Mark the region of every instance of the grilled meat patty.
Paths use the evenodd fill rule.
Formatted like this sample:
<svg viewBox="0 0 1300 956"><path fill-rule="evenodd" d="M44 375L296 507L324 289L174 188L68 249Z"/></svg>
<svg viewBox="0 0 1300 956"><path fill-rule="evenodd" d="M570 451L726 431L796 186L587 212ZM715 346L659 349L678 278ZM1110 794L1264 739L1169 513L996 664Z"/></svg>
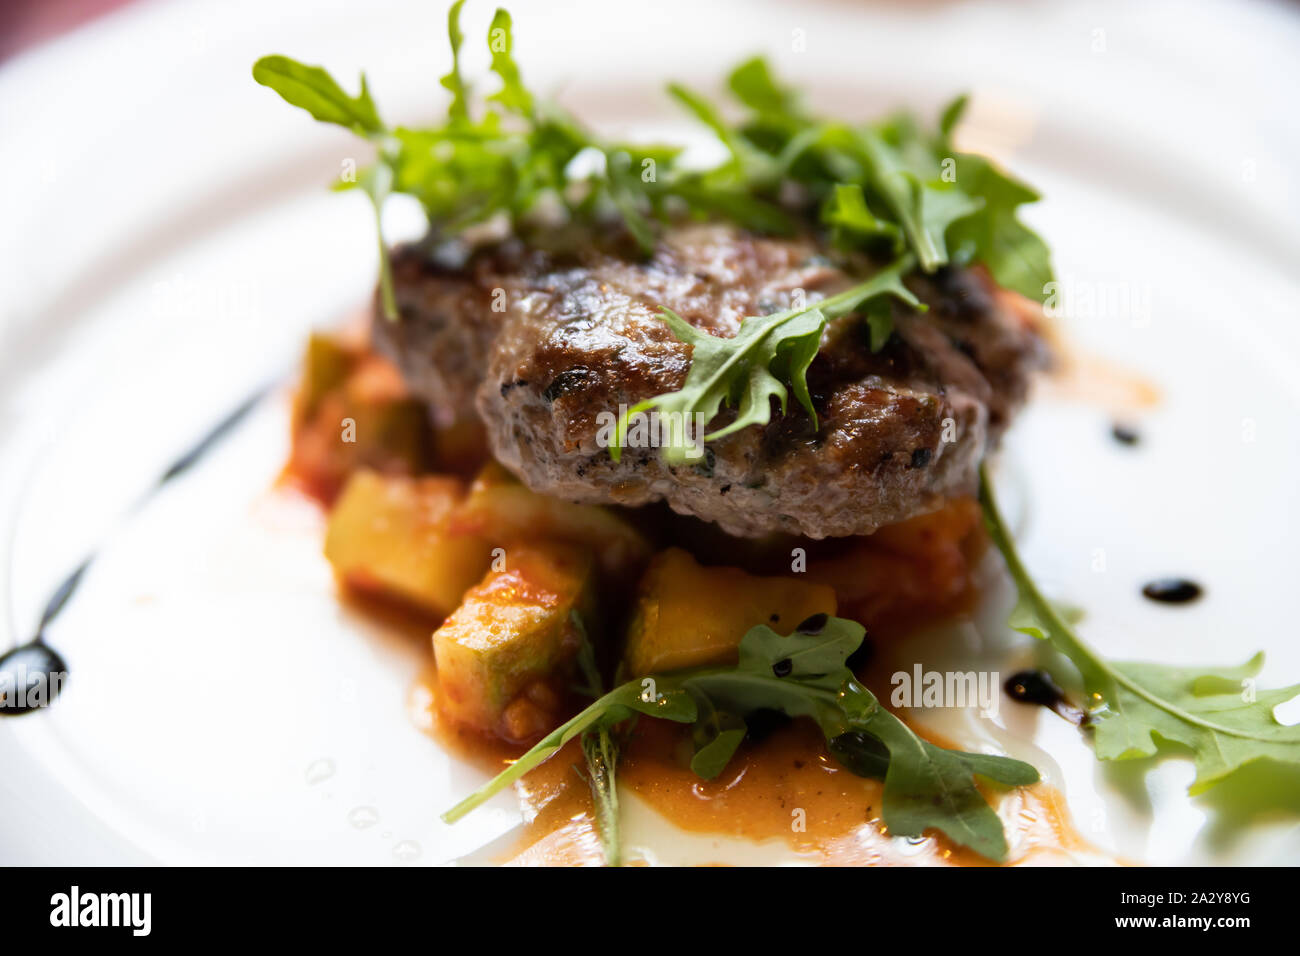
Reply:
<svg viewBox="0 0 1300 956"><path fill-rule="evenodd" d="M818 418L816 425L792 397L787 414L709 444L700 464L668 466L654 448L625 448L619 463L598 442L602 414L682 386L692 351L673 336L658 314L664 306L711 335L733 336L743 317L789 309L799 289L810 302L853 285L871 271L834 264L813 239L764 239L730 226L709 224L669 228L648 260L593 243L569 252L546 251L511 239L456 258L415 244L394 250L393 265L400 320L375 319L375 345L398 364L411 390L428 402L436 423L447 424L476 414L485 423L493 453L532 489L571 501L639 505L659 500L744 537L784 531L816 538L864 533L940 506L946 497L975 490L978 463L1025 397L1030 372L1044 355L1024 300L997 289L982 272L952 268L907 283L930 310L921 314L895 303L895 331L881 351L871 352L866 320L852 315L830 323L807 377ZM734 414L724 409L714 428Z"/></svg>

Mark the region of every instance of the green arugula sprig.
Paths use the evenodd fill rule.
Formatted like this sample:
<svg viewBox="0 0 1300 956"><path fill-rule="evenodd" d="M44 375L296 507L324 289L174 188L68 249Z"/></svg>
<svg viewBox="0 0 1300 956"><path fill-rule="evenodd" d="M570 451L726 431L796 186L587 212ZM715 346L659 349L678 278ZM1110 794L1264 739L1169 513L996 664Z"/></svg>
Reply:
<svg viewBox="0 0 1300 956"><path fill-rule="evenodd" d="M983 263L1000 285L1042 302L1053 277L1047 245L1017 218L1019 206L1036 201L1039 194L983 157L957 151L951 137L968 104L962 96L944 108L936 133L927 133L908 115L900 114L876 123L857 125L817 117L805 109L795 91L776 82L765 60L754 58L739 65L727 76L728 89L749 113L734 127L721 122L719 111L701 96L675 87L674 94L721 139L732 158L712 173L714 180L738 182L755 195L775 197L784 185L800 186L842 245L886 254L909 247L921 270L928 273L950 263Z"/></svg>
<svg viewBox="0 0 1300 956"><path fill-rule="evenodd" d="M904 255L897 263L852 288L813 303L769 315L744 318L734 338L723 338L699 331L670 309L661 309L663 319L677 338L692 347L692 362L683 388L642 401L625 410L616 424L609 450L614 461L619 461L631 418L654 409L675 424L660 452L666 462L677 465L688 461L691 450L698 452L704 441L713 441L750 426L771 421L771 399L776 398L784 415L788 396L786 381L815 424L817 418L806 380L806 371L820 348L822 334L828 322L852 312L872 300L890 295L913 307L925 308L902 283L902 277L915 264L911 255ZM702 436L691 433L690 424L698 414L707 425L725 403L737 407L736 417L723 427Z"/></svg>
<svg viewBox="0 0 1300 956"><path fill-rule="evenodd" d="M1012 787L1036 783L1039 774L1029 764L1003 757L946 750L920 738L857 681L846 662L864 638L863 626L845 619L810 620L788 638L763 625L753 628L743 637L736 666L696 669L629 681L609 692L540 741L509 768L444 814L444 822L453 823L550 757L575 736L619 724L637 713L692 725L696 748L691 767L697 775L710 780L722 772L745 735L744 717L762 709L815 720L833 753L851 772L884 779L882 816L891 834L918 837L931 828L993 860L1003 859L1008 850L1001 822L974 784L975 774Z"/></svg>
<svg viewBox="0 0 1300 956"><path fill-rule="evenodd" d="M574 220L618 216L646 254L655 248L655 221L687 215L724 219L763 233L786 235L808 229L818 217L842 246L894 258L909 248L918 267L929 273L950 262L985 264L1000 284L1041 300L1052 277L1048 252L1041 239L1016 219L1018 207L1039 197L981 157L955 152L950 137L966 101L960 98L945 111L936 134L925 133L906 115L862 126L817 118L806 111L793 91L776 83L765 61L755 58L738 65L727 77L728 89L747 114L733 125L704 96L673 83L669 92L727 148L728 158L711 169L688 169L679 164L680 147L603 142L556 105L538 98L525 85L513 53L512 17L502 8L494 13L487 39L498 91L479 99L460 69L464 36L459 20L464 0L456 0L447 13L452 66L439 83L451 95L445 122L424 129L388 125L380 116L363 73L358 95L351 96L323 69L277 55L256 61L253 78L320 121L342 126L376 146L376 162L339 188L362 188L378 212L392 193L412 195L423 204L433 233L447 237L503 215L518 230L552 199ZM381 231L381 297L387 315L396 317L396 305ZM583 153L598 159L584 176L576 171Z"/></svg>
<svg viewBox="0 0 1300 956"><path fill-rule="evenodd" d="M638 713L688 723L696 719L695 704L688 696L676 695L643 699L640 682L628 682L607 693L547 735L505 770L441 816L444 821L452 824L547 760L572 740L585 732L598 730L602 727L613 727Z"/></svg>
<svg viewBox="0 0 1300 956"><path fill-rule="evenodd" d="M380 118L363 73L358 96L349 96L326 70L277 55L260 58L253 68L254 79L320 121L345 127L376 146L376 163L358 173L355 182L339 182L339 189L360 188L368 194L378 214L389 194L414 195L424 207L432 229L446 237L503 215L516 227L552 198L575 217L596 215L609 208L618 212L647 252L653 245L653 233L645 217L658 195L634 196L646 161L667 172L680 150L674 147L613 144L598 140L558 106L538 100L525 86L513 54L512 20L507 10L497 9L486 39L500 90L477 101L459 66L464 36L458 20L465 0L457 0L447 14L453 67L439 82L451 95L447 118L441 125L418 129L389 125ZM385 245L381 234L381 294L386 314L397 317ZM570 168L584 151L600 156L604 167L578 179Z"/></svg>
<svg viewBox="0 0 1300 956"><path fill-rule="evenodd" d="M616 770L619 756L619 745L612 726L603 723L583 731L580 742L587 768L587 778L592 795L596 827L607 866L616 867L622 865L622 849L620 829ZM577 657L578 671L584 682L576 691L585 696L598 699L604 694L604 684L596 659L594 647L589 638L581 617L577 611L571 611L571 618L582 639Z"/></svg>
<svg viewBox="0 0 1300 956"><path fill-rule="evenodd" d="M1019 556L996 503L986 471L981 469L980 497L986 526L1016 585L1019 598L1008 623L1018 631L1047 641L1078 670L1086 698L1087 726L1092 730L1097 758L1107 761L1154 757L1164 744L1180 744L1191 752L1197 775L1189 790L1193 796L1202 793L1247 764L1260 760L1300 765L1300 727L1278 723L1272 709L1300 693L1300 684L1272 690L1256 690L1252 680L1264 664L1261 652L1239 667L1208 668L1107 661L1080 640L1057 607L1043 596Z"/></svg>
<svg viewBox="0 0 1300 956"><path fill-rule="evenodd" d="M585 732L580 741L587 767L588 782L592 793L595 810L596 827L601 843L606 865L613 867L622 866L622 852L616 772L619 750L612 728L602 726L598 730Z"/></svg>

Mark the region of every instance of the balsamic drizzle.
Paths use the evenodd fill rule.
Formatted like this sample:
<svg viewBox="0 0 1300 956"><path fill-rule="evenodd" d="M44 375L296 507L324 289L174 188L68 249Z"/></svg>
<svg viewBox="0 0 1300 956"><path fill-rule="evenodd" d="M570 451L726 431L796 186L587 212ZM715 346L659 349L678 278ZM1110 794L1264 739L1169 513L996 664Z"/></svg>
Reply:
<svg viewBox="0 0 1300 956"><path fill-rule="evenodd" d="M1197 600L1204 592L1203 588L1195 582L1184 578L1165 578L1155 580L1145 585L1142 589L1143 595L1149 599L1160 603L1173 604L1185 604Z"/></svg>
<svg viewBox="0 0 1300 956"><path fill-rule="evenodd" d="M1128 446L1136 446L1140 441L1140 435L1136 429L1129 425L1117 422L1112 425L1111 434L1112 438L1119 443Z"/></svg>
<svg viewBox="0 0 1300 956"><path fill-rule="evenodd" d="M1024 670L1012 675L1004 684L1005 691L1015 701L1047 707L1064 719L1079 726L1086 724L1088 719L1086 712L1070 704L1063 691L1045 670Z"/></svg>
<svg viewBox="0 0 1300 956"><path fill-rule="evenodd" d="M242 422L267 395L275 385L265 385L253 393L215 425L187 451L176 459L164 472L156 487L159 488L188 470L225 438L236 426Z"/></svg>
<svg viewBox="0 0 1300 956"><path fill-rule="evenodd" d="M37 639L43 639L46 626L56 618L62 611L79 586L82 578L93 560L93 555L87 557L55 590L46 604L39 622L37 632Z"/></svg>
<svg viewBox="0 0 1300 956"><path fill-rule="evenodd" d="M47 643L45 632L48 626L61 614L76 591L96 555L92 552L58 585L45 605L34 636L28 641L12 648L0 656L0 716L18 716L46 706L58 695L67 677L68 667L61 655ZM211 451L251 413L273 388L274 384L261 387L223 418L165 470L156 484L135 506L134 513L165 485L186 472Z"/></svg>

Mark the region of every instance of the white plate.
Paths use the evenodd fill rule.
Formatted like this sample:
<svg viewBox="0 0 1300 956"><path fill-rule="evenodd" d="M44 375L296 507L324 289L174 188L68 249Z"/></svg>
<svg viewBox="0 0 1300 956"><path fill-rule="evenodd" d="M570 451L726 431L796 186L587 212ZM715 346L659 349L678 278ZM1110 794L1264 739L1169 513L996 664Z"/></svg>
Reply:
<svg viewBox="0 0 1300 956"><path fill-rule="evenodd" d="M430 4L143 3L0 69L5 346L0 354L2 583L10 641L29 637L48 594L85 554L107 542L51 636L73 674L64 699L46 713L0 723L0 862L446 862L478 851L519 823L511 794L450 829L435 818L482 775L441 752L410 720L406 703L422 653L336 602L314 514L273 506L267 491L285 454L285 403L272 398L203 464L124 521L121 517L194 436L291 363L308 328L330 325L366 302L376 268L368 213L357 198L322 191L353 144L286 109L247 76L256 55L279 50L350 74L365 64L385 112L410 119L425 108L445 67L442 12ZM1013 427L1005 467L1025 488L1024 554L1055 594L1088 608L1085 636L1114 657L1231 664L1265 648L1269 684L1296 680L1300 652L1289 632L1300 460L1291 425L1300 414L1299 205L1286 163L1300 148L1300 130L1282 124L1300 76L1292 56L1300 31L1292 11L1265 5L1150 6L1140 13L1082 4L988 4L901 9L819 5L660 3L617 14L607 3L515 8L524 74L599 123L648 131L670 116L656 90L668 75L708 87L724 65L757 48L812 88L818 101L864 112L904 101L928 110L962 87L976 90L976 131L1050 198L1029 216L1049 238L1075 307L1065 322L1076 340L1157 382L1164 396L1134 450L1114 445L1101 409L1039 402ZM1300 834L1285 820L1221 839L1205 806L1184 797L1190 764L1167 760L1143 780L1098 766L1078 732L1050 715L1005 704L999 723L953 723L951 713L918 715L928 727L1024 755L1067 794L1080 829L1102 849L1148 862L1294 862ZM780 861L789 850L682 835L629 799L628 842L653 861ZM1208 597L1186 610L1157 607L1137 596L1141 582L1172 572L1206 582ZM1005 643L996 600L978 620L979 647ZM918 637L906 653L937 667L953 641ZM470 10L469 35L480 35L490 9ZM1102 293L1119 306L1099 315L1085 297Z"/></svg>

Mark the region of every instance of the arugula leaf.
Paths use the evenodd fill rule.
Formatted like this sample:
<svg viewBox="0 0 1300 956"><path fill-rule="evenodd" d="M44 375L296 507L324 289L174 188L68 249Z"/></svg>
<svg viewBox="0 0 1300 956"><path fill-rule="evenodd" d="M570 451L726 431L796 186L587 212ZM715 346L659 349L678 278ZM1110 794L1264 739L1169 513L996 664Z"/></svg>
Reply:
<svg viewBox="0 0 1300 956"><path fill-rule="evenodd" d="M992 860L1002 860L1008 851L1000 820L971 782L973 773L1010 786L1025 786L1039 781L1037 771L1029 765L1009 758L946 750L918 737L897 718L882 709L869 730L888 749L890 757L884 792L884 818L891 831L903 835L919 835L927 828L939 829L955 842L968 846Z"/></svg>
<svg viewBox="0 0 1300 956"><path fill-rule="evenodd" d="M968 154L956 154L955 159L957 180L963 190L983 198L983 205L977 212L953 223L947 234L948 241L955 248L966 247L962 258L984 263L999 285L1039 302L1045 302L1053 276L1049 249L1043 239L1016 218L1018 206L1039 200L1039 195L1023 183L1000 171L988 159Z"/></svg>
<svg viewBox="0 0 1300 956"><path fill-rule="evenodd" d="M274 90L286 101L305 110L317 120L342 126L364 136L383 133L386 129L379 117L363 73L360 82L360 93L355 97L349 96L323 67L303 64L282 55L271 55L260 58L253 66L253 77L257 82Z"/></svg>
<svg viewBox="0 0 1300 956"><path fill-rule="evenodd" d="M858 682L845 663L864 637L864 629L857 622L830 618L819 633L781 636L764 625L752 629L741 642L739 666L731 671L703 673L682 680L694 694L706 696L715 710L745 714L761 708L778 709L792 717L810 717L818 724L834 754L846 746L833 743L846 735L866 735L881 744L888 753L882 815L891 833L917 837L930 827L992 859L1002 859L1008 851L1000 820L972 783L973 773L1013 786L1033 784L1039 776L1030 765L1007 758L945 750L920 738Z"/></svg>
<svg viewBox="0 0 1300 956"><path fill-rule="evenodd" d="M463 0L456 0L447 12L451 67L439 82L451 95L446 122L425 129L389 128L379 116L363 74L359 94L351 97L325 70L280 56L264 57L254 65L254 78L320 121L337 124L376 144L379 156L370 174L357 177L378 211L389 193L409 194L422 202L433 235L449 236L501 216L518 232L547 226L532 215L555 197L572 218L598 222L616 216L646 256L655 249L656 221L687 216L724 219L765 234L792 235L813 225L818 207L841 247L896 255L909 246L916 265L929 273L952 260L983 262L1002 285L1042 300L1052 275L1046 245L1016 218L1017 208L1038 195L981 158L953 153L949 141L965 102L960 99L943 112L936 136L925 135L905 116L866 126L824 121L805 112L795 91L779 83L763 58L750 58L727 75L728 90L749 113L739 124L729 123L714 103L681 85L671 85L668 92L710 129L728 151L728 159L712 169L683 169L675 148L633 147L601 141L552 103L537 98L524 83L513 52L513 23L507 10L497 9L488 32L489 63L501 86L475 106L461 68ZM603 169L576 182L569 174L575 157L592 150L606 158ZM381 292L386 314L397 317L382 233ZM874 342L887 339L889 322L877 308L871 323ZM641 178L643 160L654 160L654 175ZM767 398L782 393L760 378L749 383L767 386ZM956 164L957 182L946 181L950 157ZM752 408L766 405L756 391Z"/></svg>
<svg viewBox="0 0 1300 956"><path fill-rule="evenodd" d="M637 180L633 172L633 157L625 150L611 148L604 151L611 200L622 216L626 226L643 251L648 252L653 249L655 241L653 231L638 206Z"/></svg>
<svg viewBox="0 0 1300 956"><path fill-rule="evenodd" d="M849 234L870 238L886 238L897 247L901 239L901 231L895 223L876 217L867 206L862 186L855 183L837 183L823 210L822 216L823 222L834 227L838 237L843 238Z"/></svg>
<svg viewBox="0 0 1300 956"><path fill-rule="evenodd" d="M583 732L580 743L587 764L587 778L592 795L596 826L607 866L615 867L623 865L620 832L616 770L619 748L611 726L603 723ZM604 692L603 683L596 660L594 648L588 637L582 618L575 609L570 616L581 638L581 642L577 658L578 669L586 684L574 689L593 698L599 698Z"/></svg>
<svg viewBox="0 0 1300 956"><path fill-rule="evenodd" d="M747 733L747 726L742 718L728 711L718 710L710 699L698 693L695 697L699 714L692 730L695 751L690 764L691 770L704 780L714 780L724 770Z"/></svg>
<svg viewBox="0 0 1300 956"><path fill-rule="evenodd" d="M463 44L464 36L459 24L459 18L465 0L457 0L448 9L448 32L452 56L452 66L450 71L440 79L440 84L452 94L452 99L449 109L449 114L452 124L467 124L469 120L469 89L462 77L460 70L460 49Z"/></svg>
<svg viewBox="0 0 1300 956"><path fill-rule="evenodd" d="M583 682L573 687L574 691L586 697L595 699L601 697L605 691L603 682L596 659L594 646L588 636L582 617L576 610L571 610L570 619L580 637L579 647L576 657L577 671Z"/></svg>
<svg viewBox="0 0 1300 956"><path fill-rule="evenodd" d="M789 384L799 402L816 424L817 416L808 391L806 372L818 350L827 322L848 314L870 299L889 294L916 308L923 306L900 281L914 260L906 256L861 284L805 307L757 317L745 317L734 337L724 338L699 331L671 310L662 309L664 321L679 340L692 346L691 366L681 389L638 402L619 417L609 449L612 459L619 461L631 417L653 409L684 426L671 432L671 441L660 449L665 461L678 465L689 460L688 452L699 447L686 432L698 414L707 425L726 403L738 407L734 421L702 437L703 442L719 439L751 425L768 423L771 418L771 398L777 398L784 414Z"/></svg>
<svg viewBox="0 0 1300 956"><path fill-rule="evenodd" d="M724 121L714 106L701 96L676 82L668 85L668 93L684 106L716 135L731 154L731 167L740 181L745 183L770 182L775 178L777 168L773 158L756 149L746 138Z"/></svg>
<svg viewBox="0 0 1300 956"><path fill-rule="evenodd" d="M533 97L522 82L520 72L512 56L513 40L511 15L503 8L497 8L489 30L488 44L491 57L491 68L502 80L502 89L488 99L500 103L508 110L526 117L533 113Z"/></svg>
<svg viewBox="0 0 1300 956"><path fill-rule="evenodd" d="M375 219L380 275L379 285L381 306L386 319L395 320L398 316L398 312L388 249L383 233L382 213L385 201L391 193L393 184L393 172L389 165L381 163L360 171L357 184L369 198Z"/></svg>
<svg viewBox="0 0 1300 956"><path fill-rule="evenodd" d="M867 323L869 334L869 347L873 353L880 351L888 341L893 331L893 316L887 302L876 300L867 303L863 311Z"/></svg>
<svg viewBox="0 0 1300 956"><path fill-rule="evenodd" d="M737 100L763 118L783 121L798 120L801 115L797 96L794 91L776 82L765 59L757 56L738 64L728 75L727 86Z"/></svg>
<svg viewBox="0 0 1300 956"><path fill-rule="evenodd" d="M470 88L459 67L464 36L458 21L464 0L458 0L447 12L452 66L439 82L452 94L446 123L424 129L389 128L379 119L363 77L361 95L350 98L326 71L282 57L265 57L254 67L254 78L319 120L343 125L380 146L373 179L360 176L356 185L385 182L387 190L367 190L372 199L394 193L413 195L424 206L432 233L449 236L503 214L516 229L522 229L545 196L556 196L571 214L597 218L614 212L621 216L645 253L652 251L655 238L645 215L683 182L682 199L695 208L687 194L698 185L698 176L678 176L673 166L678 149L626 148L599 141L555 105L537 100L523 82L513 51L512 21L508 11L497 9L487 35L491 71L501 80L500 90L482 99L480 117L475 119ZM567 172L576 156L588 149L625 160L607 162L605 170L576 183ZM651 154L663 173L653 184L642 184L629 168L624 153ZM708 196L714 208L732 207L744 212L752 197ZM393 304L384 251L381 282L386 308ZM755 222L764 210L752 201ZM773 225L775 214L769 214L761 226ZM585 187L579 195L570 195L574 185Z"/></svg>
<svg viewBox="0 0 1300 956"><path fill-rule="evenodd" d="M1257 690L1249 682L1264 664L1261 652L1239 667L1216 668L1180 667L1157 664L1107 661L1080 640L1066 621L1063 612L1043 596L1018 555L996 503L986 471L981 469L980 495L986 526L1016 585L1019 599L1009 622L1015 630L1046 641L1072 662L1081 676L1087 702L1088 725L1093 731L1097 758L1122 760L1155 756L1162 743L1180 744L1190 749L1197 772L1189 793L1200 794L1248 764L1261 760L1300 765L1300 726L1284 726L1273 716L1273 708L1300 693L1300 684L1273 690Z"/></svg>
<svg viewBox="0 0 1300 956"><path fill-rule="evenodd" d="M870 183L893 211L924 271L931 272L950 261L944 235L954 222L982 208L982 201L941 180L939 164L931 152L923 147L907 126L894 129L900 144L891 143L883 131L867 129L860 134L861 150L869 171Z"/></svg>
<svg viewBox="0 0 1300 956"><path fill-rule="evenodd" d="M512 766L442 816L452 823L553 754L563 743L590 728L614 725L637 712L692 725L697 749L691 767L700 777L713 778L724 769L744 735L743 716L758 710L776 709L792 717L807 717L818 723L832 753L855 773L884 778L883 819L891 833L916 837L931 828L993 860L1004 858L1007 848L1000 820L974 786L974 774L1014 787L1037 782L1037 772L1027 764L1005 757L948 751L921 739L859 683L845 662L863 641L864 627L850 620L827 618L805 622L802 629L785 638L764 625L751 629L740 643L738 663L733 667L695 669L631 681L610 692L549 735Z"/></svg>
<svg viewBox="0 0 1300 956"><path fill-rule="evenodd" d="M687 693L662 694L652 698L639 681L631 681L616 688L598 699L582 711L547 735L508 768L441 816L445 823L454 823L558 752L563 746L589 729L615 725L638 713L685 723L693 723L697 713L695 703Z"/></svg>
<svg viewBox="0 0 1300 956"><path fill-rule="evenodd" d="M585 732L579 742L586 761L589 785L592 793L596 819L596 828L600 838L606 865L612 867L622 866L622 851L621 847L616 769L619 751L610 728L602 726L599 730Z"/></svg>
<svg viewBox="0 0 1300 956"><path fill-rule="evenodd" d="M952 134L964 115L968 105L969 100L967 95L962 94L949 103L941 112L939 124L940 136L945 144L950 143Z"/></svg>
<svg viewBox="0 0 1300 956"><path fill-rule="evenodd" d="M938 149L955 162L955 180L966 193L981 197L983 206L977 213L953 224L947 236L951 244L960 250L961 261L976 260L986 264L998 284L1039 302L1045 301L1053 275L1048 247L1041 238L1017 219L1018 206L1038 201L1042 197L1030 187L1000 170L985 157L957 152L952 145L952 134L965 112L968 98L961 96L948 105L941 115Z"/></svg>
<svg viewBox="0 0 1300 956"><path fill-rule="evenodd" d="M716 215L759 233L782 236L795 234L798 230L797 220L772 201L755 195L743 186L722 184L706 176L683 174L677 176L664 190L664 194L683 201L698 215L706 216Z"/></svg>

